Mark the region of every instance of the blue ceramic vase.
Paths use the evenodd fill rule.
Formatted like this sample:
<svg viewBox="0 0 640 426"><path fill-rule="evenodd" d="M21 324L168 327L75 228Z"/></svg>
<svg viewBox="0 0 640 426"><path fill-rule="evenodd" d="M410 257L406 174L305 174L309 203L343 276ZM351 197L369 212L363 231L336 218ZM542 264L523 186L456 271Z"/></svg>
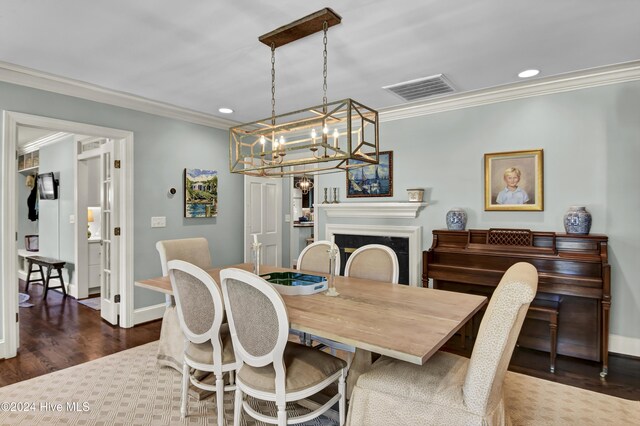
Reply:
<svg viewBox="0 0 640 426"><path fill-rule="evenodd" d="M571 206L564 216L564 226L567 234L580 234L585 235L589 234L592 222L592 215L582 206Z"/></svg>
<svg viewBox="0 0 640 426"><path fill-rule="evenodd" d="M448 230L464 230L466 226L467 220L467 216L466 212L462 209L458 208L454 208L447 212L446 217L446 221Z"/></svg>

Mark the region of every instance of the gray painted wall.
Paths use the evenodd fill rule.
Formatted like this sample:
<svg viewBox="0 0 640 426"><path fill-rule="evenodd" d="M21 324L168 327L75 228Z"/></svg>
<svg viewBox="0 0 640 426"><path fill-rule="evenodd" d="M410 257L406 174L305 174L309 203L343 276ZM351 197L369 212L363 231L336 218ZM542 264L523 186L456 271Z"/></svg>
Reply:
<svg viewBox="0 0 640 426"><path fill-rule="evenodd" d="M637 280L640 275L640 192L637 187L640 182L640 119L640 82L627 83L524 99L420 117L383 123L380 127L381 150L394 150L394 197L369 199L373 201L406 201L406 188L425 187L427 206L415 221L387 220L387 224L423 226L423 249L430 248L433 229L446 228L445 214L452 207L464 207L469 215L467 228L511 227L545 231L564 232L562 217L570 205L584 205L593 215L592 233L600 233L609 235L609 261L612 266L612 282L611 333L640 339L640 287ZM544 212L484 212L484 188L483 153L544 148ZM340 187L342 202L364 200L344 198L344 174L321 175L317 188ZM318 213L315 220L320 220L320 237L324 238L327 219L325 213ZM378 223L364 220L352 221L340 218L331 220L335 223Z"/></svg>
<svg viewBox="0 0 640 426"><path fill-rule="evenodd" d="M14 111L125 130L134 131L134 279L160 275L161 269L155 246L156 240L202 236L209 240L214 265L237 263L243 260L242 247L243 215L243 180L241 176L230 174L228 170L228 132L203 126L76 98L0 82L0 109ZM184 167L195 168L210 168L219 171L219 213L217 218L205 219L183 219L182 176ZM154 292L136 288L134 296L134 306L138 308L164 302L164 296ZM167 216L167 228L150 228L150 216ZM175 187L178 191L173 198L168 196L169 187ZM25 185L20 180L17 185Z"/></svg>

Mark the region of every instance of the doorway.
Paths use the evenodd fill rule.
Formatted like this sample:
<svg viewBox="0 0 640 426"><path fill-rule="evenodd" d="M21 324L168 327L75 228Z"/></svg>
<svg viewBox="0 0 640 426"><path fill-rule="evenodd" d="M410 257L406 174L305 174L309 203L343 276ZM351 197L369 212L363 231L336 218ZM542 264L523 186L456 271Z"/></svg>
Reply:
<svg viewBox="0 0 640 426"><path fill-rule="evenodd" d="M56 132L65 132L112 140L111 153L102 167L109 176L103 180L103 191L110 194L110 210L120 214L111 216L108 227L101 228L120 235L109 237L113 242L109 251L112 261L109 265L109 270L118 271L107 279L102 280L101 294L103 299L108 299L107 321L119 323L120 327L133 327L133 321L133 153L133 133L126 131L12 112L4 111L2 206L16 206L16 153L19 127L50 130ZM17 208L2 208L2 279L4 283L13 283L2 287L2 305L3 309L2 336L0 343L0 358L14 357L17 353L19 338L17 251ZM76 235L87 235L87 210L79 211L76 203L73 213L69 217L69 222L74 222ZM117 193L111 186L115 178L119 179L122 190ZM116 161L127 166L114 173ZM77 180L77 160L73 169ZM16 239L7 237L16 234ZM76 244L76 264L78 257ZM85 218L79 221L75 218Z"/></svg>
<svg viewBox="0 0 640 426"><path fill-rule="evenodd" d="M310 175L301 176L292 176L284 181L289 185L290 201L290 233L289 250L291 261L289 267L293 267L297 263L297 259L302 250L309 244L315 240L315 218L317 212L315 208L317 204L317 189L315 185L318 183L318 176Z"/></svg>

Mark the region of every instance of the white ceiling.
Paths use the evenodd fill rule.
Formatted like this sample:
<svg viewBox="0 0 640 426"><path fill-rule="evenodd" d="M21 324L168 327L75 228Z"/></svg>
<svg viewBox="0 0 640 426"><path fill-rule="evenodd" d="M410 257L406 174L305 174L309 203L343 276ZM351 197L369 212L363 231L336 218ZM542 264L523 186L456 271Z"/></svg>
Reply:
<svg viewBox="0 0 640 426"><path fill-rule="evenodd" d="M219 107L228 106L237 112L224 118L245 122L270 116L270 49L258 41L258 36L325 7L332 7L344 20L328 31L329 101L350 97L376 109L402 104L402 100L380 87L443 72L460 92L519 82L517 73L528 68L540 68L542 77L640 59L640 0L358 0L344 1L330 0L226 1L124 0L94 1L72 0L9 0L0 4L0 60L217 116ZM277 114L322 103L322 37L319 33L276 49Z"/></svg>

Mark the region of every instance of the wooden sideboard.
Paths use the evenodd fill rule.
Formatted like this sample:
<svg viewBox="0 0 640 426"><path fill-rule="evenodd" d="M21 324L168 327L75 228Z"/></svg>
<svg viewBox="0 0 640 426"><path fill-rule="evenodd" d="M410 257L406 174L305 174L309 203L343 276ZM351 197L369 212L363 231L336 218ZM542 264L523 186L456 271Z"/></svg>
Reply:
<svg viewBox="0 0 640 426"><path fill-rule="evenodd" d="M488 295L492 293L504 273L511 265L522 261L531 263L537 268L539 276L537 299L558 302L559 308L557 350L560 354L602 362L602 378L608 373L608 346L610 298L610 268L607 257L607 236L594 234L580 235L512 229L489 229L461 231L434 230L432 247L423 253L423 285L428 286L428 279L433 279L434 288ZM549 351L549 330L538 321L526 320L518 340L522 346Z"/></svg>

